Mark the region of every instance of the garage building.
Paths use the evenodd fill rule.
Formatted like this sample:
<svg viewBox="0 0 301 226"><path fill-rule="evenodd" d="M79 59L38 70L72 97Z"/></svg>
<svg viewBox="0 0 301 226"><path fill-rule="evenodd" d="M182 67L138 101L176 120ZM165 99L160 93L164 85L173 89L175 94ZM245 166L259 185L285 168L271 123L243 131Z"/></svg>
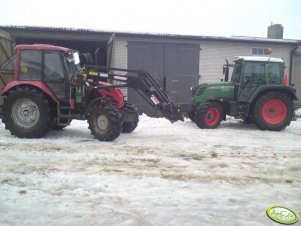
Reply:
<svg viewBox="0 0 301 226"><path fill-rule="evenodd" d="M217 37L199 36L156 34L146 34L96 31L92 30L36 27L0 27L1 30L10 34L12 40L17 44L28 44L39 43L59 45L78 50L82 52L90 52L94 59L95 64L105 66L118 68L139 69L146 70L156 79L159 84L167 93L173 102L178 103L185 103L189 102L191 98L190 87L199 83L220 81L223 77L222 71L222 67L225 63L225 59L231 60L236 56L249 55L260 56L264 56L268 54L267 49L272 47L273 51L272 56L275 57L283 58L286 66L285 72L289 75L291 84L295 84L297 91L297 95L301 100L301 41L282 39L283 32L280 27L280 33L274 32L279 26L274 26L268 33L268 38L242 37ZM133 102L138 106L140 112L144 112L150 115L157 115L158 113L143 100L134 90L129 89L124 91L128 99Z"/></svg>

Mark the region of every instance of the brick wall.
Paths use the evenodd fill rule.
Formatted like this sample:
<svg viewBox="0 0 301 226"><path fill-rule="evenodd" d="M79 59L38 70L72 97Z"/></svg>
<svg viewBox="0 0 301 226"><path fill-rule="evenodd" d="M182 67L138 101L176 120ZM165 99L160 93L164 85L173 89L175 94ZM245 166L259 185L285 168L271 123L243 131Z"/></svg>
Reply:
<svg viewBox="0 0 301 226"><path fill-rule="evenodd" d="M127 58L128 53L127 50L127 40L123 39L116 38L114 41L113 47L112 66L112 67L119 68L127 69L128 65ZM122 91L126 99L127 99L127 89L125 88L121 88ZM117 72L121 74L123 73L121 72Z"/></svg>

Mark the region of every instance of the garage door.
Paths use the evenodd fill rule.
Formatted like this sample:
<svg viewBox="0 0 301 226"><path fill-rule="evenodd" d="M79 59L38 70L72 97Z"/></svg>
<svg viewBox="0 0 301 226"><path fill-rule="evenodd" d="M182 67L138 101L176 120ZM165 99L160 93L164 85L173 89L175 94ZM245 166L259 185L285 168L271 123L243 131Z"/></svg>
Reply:
<svg viewBox="0 0 301 226"><path fill-rule="evenodd" d="M190 87L193 85L198 84L199 78L199 57L200 47L196 44L184 44L141 42L128 42L128 68L131 69L144 70L150 73L159 84L173 102L177 104L188 103L191 101L191 96ZM147 104L144 99L139 96L134 90L129 89L128 96L129 101L135 103L140 111L152 116L160 115L160 113Z"/></svg>

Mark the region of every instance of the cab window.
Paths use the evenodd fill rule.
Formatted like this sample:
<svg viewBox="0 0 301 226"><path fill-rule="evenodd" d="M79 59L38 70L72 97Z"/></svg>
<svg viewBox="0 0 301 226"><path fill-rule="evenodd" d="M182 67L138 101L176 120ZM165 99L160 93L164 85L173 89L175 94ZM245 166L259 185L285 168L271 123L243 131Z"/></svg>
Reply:
<svg viewBox="0 0 301 226"><path fill-rule="evenodd" d="M237 61L234 66L233 73L232 72L231 82L239 83L240 82L240 78L242 70L242 63L241 61Z"/></svg>
<svg viewBox="0 0 301 226"><path fill-rule="evenodd" d="M42 51L32 50L25 50L21 51L21 58L19 70L19 80L41 80L41 75L42 55Z"/></svg>
<svg viewBox="0 0 301 226"><path fill-rule="evenodd" d="M64 69L62 59L60 54L58 53L60 52L50 51L45 51L44 54L44 80L47 81L63 81L65 77L64 74Z"/></svg>
<svg viewBox="0 0 301 226"><path fill-rule="evenodd" d="M278 63L270 63L272 62L268 63L268 70L270 81L270 83L279 84L281 83L284 72L283 73L282 65Z"/></svg>
<svg viewBox="0 0 301 226"><path fill-rule="evenodd" d="M264 80L265 70L265 66L264 62L247 62L245 63L244 72L244 79L246 79L250 81L259 80Z"/></svg>

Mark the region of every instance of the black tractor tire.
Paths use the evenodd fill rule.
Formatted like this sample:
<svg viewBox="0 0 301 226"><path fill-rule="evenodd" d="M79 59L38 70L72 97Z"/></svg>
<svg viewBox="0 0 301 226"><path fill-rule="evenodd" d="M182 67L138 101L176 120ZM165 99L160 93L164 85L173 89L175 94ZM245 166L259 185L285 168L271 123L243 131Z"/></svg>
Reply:
<svg viewBox="0 0 301 226"><path fill-rule="evenodd" d="M270 92L263 95L256 100L253 110L254 124L262 130L278 131L282 130L288 126L292 120L293 114L293 106L292 99L287 94L279 92Z"/></svg>
<svg viewBox="0 0 301 226"><path fill-rule="evenodd" d="M223 110L222 105L217 102L209 102L201 104L197 107L195 118L195 122L199 128L204 129L212 129L217 128L224 117L224 113Z"/></svg>
<svg viewBox="0 0 301 226"><path fill-rule="evenodd" d="M115 107L110 105L104 106L99 103L97 103L92 106L91 112L88 118L89 130L90 128L91 132L94 136L94 137L100 141L112 141L116 139L120 135L121 131L122 121L121 116L118 110L115 109Z"/></svg>
<svg viewBox="0 0 301 226"><path fill-rule="evenodd" d="M3 120L2 120L5 125L5 129L9 130L11 134L16 136L20 138L38 138L42 137L52 128L53 122L51 102L42 92L36 89L29 87L25 87L21 88L18 88L10 91L8 95L4 97L3 114Z"/></svg>
<svg viewBox="0 0 301 226"><path fill-rule="evenodd" d="M249 124L253 123L253 119L254 118L250 117L250 114L249 116L243 119L243 121L245 124Z"/></svg>
<svg viewBox="0 0 301 226"><path fill-rule="evenodd" d="M121 110L122 112L127 113L132 113L134 115L135 119L133 122L122 122L122 128L121 132L124 133L129 133L133 132L136 128L138 124L139 120L139 115L137 107L133 104L128 102L129 101L125 101L124 107Z"/></svg>
<svg viewBox="0 0 301 226"><path fill-rule="evenodd" d="M193 111L194 112L189 112L187 113L187 117L193 122L197 121L195 119L195 112Z"/></svg>
<svg viewBox="0 0 301 226"><path fill-rule="evenodd" d="M55 125L56 124L56 120L54 120L54 126L53 126L52 130L56 130L57 131L62 130L68 126L69 126L72 120L70 120L66 119L65 121L64 119L64 123L69 123L69 125L65 125L59 126L60 125Z"/></svg>
<svg viewBox="0 0 301 226"><path fill-rule="evenodd" d="M61 126L57 126L57 125L53 127L52 130L58 131L62 130L68 126L69 125Z"/></svg>

